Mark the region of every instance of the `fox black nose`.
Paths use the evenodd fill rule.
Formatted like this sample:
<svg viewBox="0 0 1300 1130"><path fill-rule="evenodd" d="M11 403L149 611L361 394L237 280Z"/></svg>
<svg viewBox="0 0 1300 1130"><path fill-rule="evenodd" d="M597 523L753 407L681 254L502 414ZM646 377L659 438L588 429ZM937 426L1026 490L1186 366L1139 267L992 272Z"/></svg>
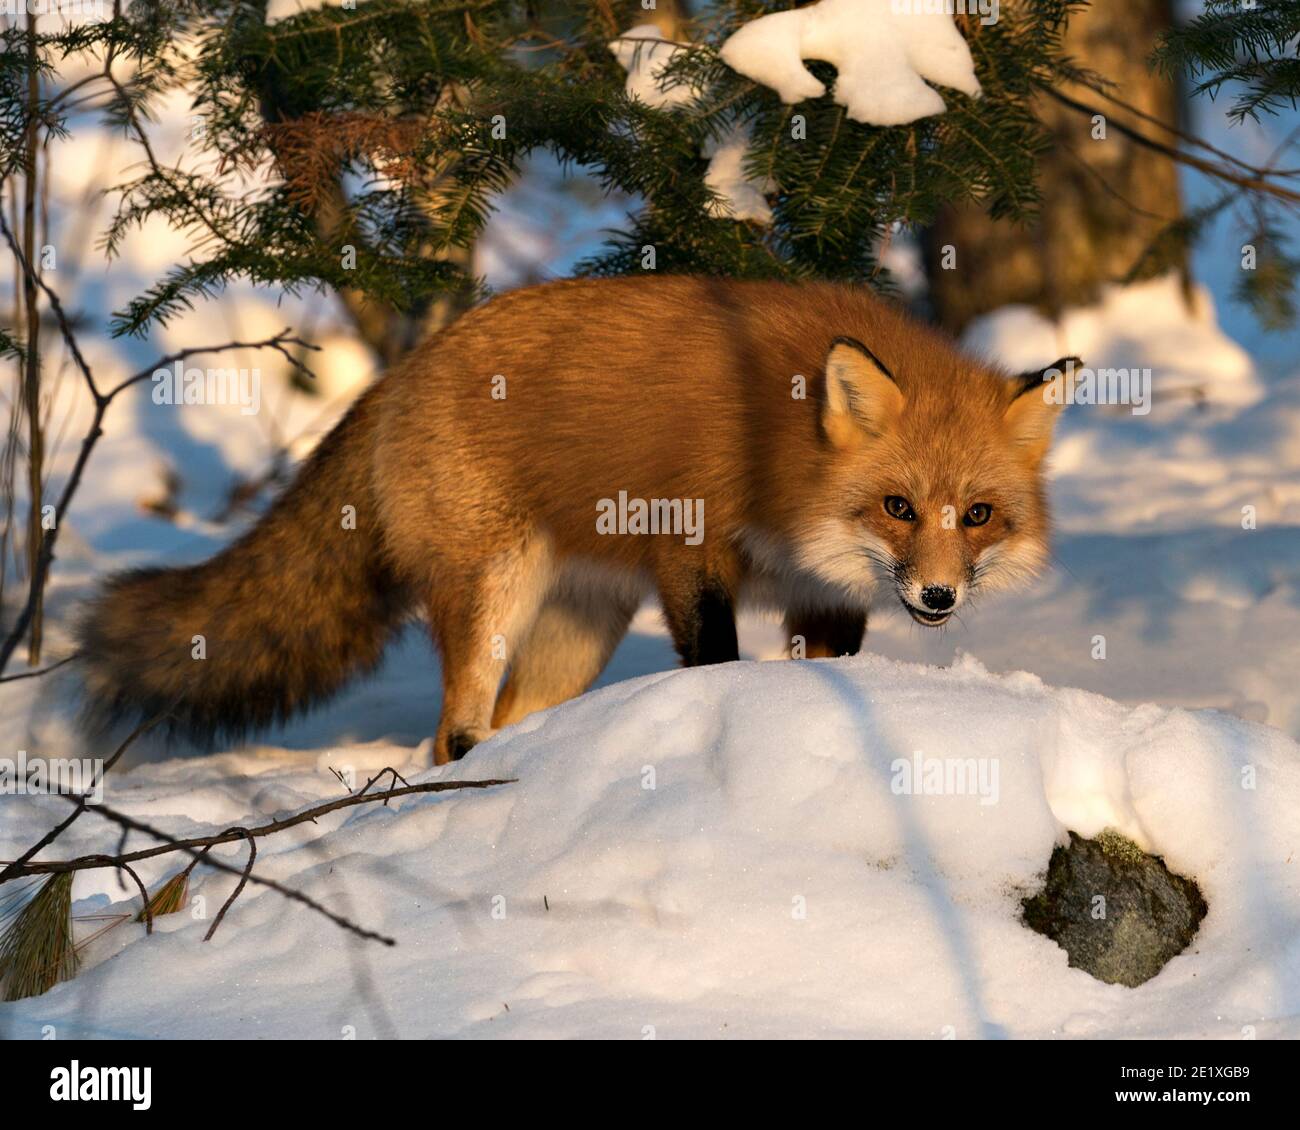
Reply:
<svg viewBox="0 0 1300 1130"><path fill-rule="evenodd" d="M928 585L923 588L920 595L923 604L929 609L935 612L943 612L952 608L955 603L955 591L952 587L944 585Z"/></svg>

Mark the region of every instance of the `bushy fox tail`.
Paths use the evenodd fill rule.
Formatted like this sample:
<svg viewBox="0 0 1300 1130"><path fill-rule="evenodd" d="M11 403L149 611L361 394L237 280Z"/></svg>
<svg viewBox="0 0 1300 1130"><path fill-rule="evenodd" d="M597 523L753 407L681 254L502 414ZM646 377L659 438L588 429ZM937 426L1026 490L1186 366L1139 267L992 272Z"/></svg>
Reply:
<svg viewBox="0 0 1300 1130"><path fill-rule="evenodd" d="M143 569L112 577L88 608L77 629L91 720L102 724L129 717L169 716L176 729L203 743L274 723L336 692L351 676L373 669L408 606L408 595L384 557L382 529L370 473L378 389L372 389L311 455L285 493L248 533L209 561L189 567Z"/></svg>

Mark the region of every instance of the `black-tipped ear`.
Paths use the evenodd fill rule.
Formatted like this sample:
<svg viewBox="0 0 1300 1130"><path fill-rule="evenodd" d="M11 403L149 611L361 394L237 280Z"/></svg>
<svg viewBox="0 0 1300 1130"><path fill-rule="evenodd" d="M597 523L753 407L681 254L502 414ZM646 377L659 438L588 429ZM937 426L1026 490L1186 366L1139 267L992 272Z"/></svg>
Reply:
<svg viewBox="0 0 1300 1130"><path fill-rule="evenodd" d="M1012 378L1012 383L1017 397L1036 388L1040 388L1061 373L1071 373L1083 368L1083 362L1079 357L1071 355L1059 359L1043 369L1024 372Z"/></svg>
<svg viewBox="0 0 1300 1130"><path fill-rule="evenodd" d="M845 346L855 350L872 363L883 375L896 382L892 373L876 355L864 344L858 339L846 335L836 336L831 343L829 355L834 357L837 346Z"/></svg>
<svg viewBox="0 0 1300 1130"><path fill-rule="evenodd" d="M1060 359L1042 370L1021 375L1012 383L1020 385L1004 417L1011 440L1034 464L1041 460L1050 445L1055 421L1063 406L1072 400L1075 383L1083 366L1078 358L1073 356Z"/></svg>
<svg viewBox="0 0 1300 1130"><path fill-rule="evenodd" d="M823 412L823 424L827 435L836 446L847 447L863 434L879 434L888 427L902 410L904 403L903 395L887 367L861 342L849 337L838 337L832 342L826 361L826 391Z"/></svg>

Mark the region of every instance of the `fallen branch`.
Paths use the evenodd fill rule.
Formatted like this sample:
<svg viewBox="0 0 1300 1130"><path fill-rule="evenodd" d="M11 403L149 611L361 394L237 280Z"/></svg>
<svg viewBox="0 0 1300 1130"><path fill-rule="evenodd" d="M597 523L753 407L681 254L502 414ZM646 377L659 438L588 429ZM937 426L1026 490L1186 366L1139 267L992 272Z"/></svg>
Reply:
<svg viewBox="0 0 1300 1130"><path fill-rule="evenodd" d="M240 878L241 884L249 882L266 887L323 915L339 926L365 939L394 945L396 939L364 928L337 914L303 893L276 881L251 874L251 862L243 868L231 866L207 852L213 846L266 836L309 822L328 813L375 801L387 801L402 796L465 789L478 789L513 783L516 779L488 779L479 781L438 781L373 792L357 793L318 805L285 818L252 828L234 827L209 836L179 839L104 805L87 806L84 797L68 797L80 811L91 811L127 830L141 832L163 842L156 846L118 855L89 855L70 860L32 862L28 851L22 859L11 862L0 875L0 883L32 875L59 874L108 867L121 869L138 861L180 851L200 859L207 865Z"/></svg>
<svg viewBox="0 0 1300 1130"><path fill-rule="evenodd" d="M129 830L141 831L167 842L157 846L115 856L97 855L61 861L24 862L20 867L15 860L13 872L0 873L0 882L31 875L48 874L116 866L118 862L132 863L176 851L215 846L240 841L249 836L260 837L276 833L316 819L331 812L374 801L385 801L403 796L463 789L478 789L513 783L517 779L488 779L477 781L438 781L361 794L353 794L309 808L291 816L249 829L229 828L213 835L183 839L176 839L102 805L88 805L87 810L108 817Z"/></svg>

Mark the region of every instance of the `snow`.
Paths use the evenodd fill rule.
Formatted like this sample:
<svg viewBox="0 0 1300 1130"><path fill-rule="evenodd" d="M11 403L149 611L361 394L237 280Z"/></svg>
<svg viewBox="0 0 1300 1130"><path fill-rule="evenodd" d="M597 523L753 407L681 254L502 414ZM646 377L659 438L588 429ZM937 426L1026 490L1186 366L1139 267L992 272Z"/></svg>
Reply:
<svg viewBox="0 0 1300 1130"><path fill-rule="evenodd" d="M670 82L663 72L679 47L664 38L661 30L655 23L634 26L609 44L610 50L628 73L625 92L629 98L637 99L656 109L668 109L689 104L697 93L687 84L680 82Z"/></svg>
<svg viewBox="0 0 1300 1130"><path fill-rule="evenodd" d="M704 180L707 186L718 194L718 200L711 204L710 214L716 217L753 221L764 225L772 223L773 214L764 194L775 190L773 185L747 177L743 170L743 163L749 150L751 137L748 130L734 125L724 136L706 145L704 152L709 161Z"/></svg>
<svg viewBox="0 0 1300 1130"><path fill-rule="evenodd" d="M979 97L981 93L968 47L943 5L911 0L822 0L808 6L758 17L730 36L719 51L724 62L739 73L774 90L789 105L826 94L825 87L804 67L804 60L817 59L834 64L838 72L832 95L854 121L883 126L900 125L946 111L945 102L927 81Z"/></svg>
<svg viewBox="0 0 1300 1130"><path fill-rule="evenodd" d="M305 0L268 0L266 15L266 23L270 25L292 17L301 13L329 7L349 8L356 9L355 0L349 3L345 0L318 0L310 3Z"/></svg>
<svg viewBox="0 0 1300 1130"><path fill-rule="evenodd" d="M210 944L199 941L234 880L209 873L195 879L206 913L161 919L157 938L125 925L95 944L84 973L43 997L0 1008L9 1036L53 1025L61 1038L114 1034L179 1037L331 1037L350 1024L359 1035L644 1037L861 1035L878 1037L1120 1035L1238 1036L1247 1024L1268 1035L1300 1035L1300 971L1295 940L1300 912L1300 750L1279 732L1212 713L1123 706L1081 691L1053 690L1031 675L994 676L970 658L943 671L868 656L840 662L760 663L646 675L529 719L441 774L449 779L518 778L494 790L416 797L323 818L319 826L261 840L258 869L399 940L393 949L347 941L329 925L271 892L248 889ZM1018 923L1019 907L1066 828L1090 834L1116 827L1200 882L1211 909L1192 948L1139 990L1110 987L1067 965L1064 951ZM108 802L174 832L199 833L234 823L249 825L343 792L326 763L366 776L389 762L419 781L411 750L375 745L289 759L244 753L143 767L108 785ZM900 793L898 766L920 755L996 765L997 790L984 796ZM85 877L78 906L101 914L130 907L108 871ZM36 836L58 808L48 797L5 823L5 852ZM67 847L89 850L103 829L84 817ZM1242 788L1244 765L1254 769L1256 788Z"/></svg>
<svg viewBox="0 0 1300 1130"><path fill-rule="evenodd" d="M1182 1036L1300 1036L1300 907L1295 854L1300 833L1300 381L1292 337L1246 339L1241 311L1226 305L1241 241L1227 234L1220 259L1196 266L1222 308L1199 290L1189 308L1173 278L1115 290L1052 325L1030 310L1004 310L971 328L967 344L1025 369L1077 352L1089 365L1152 369L1152 412L1075 404L1064 413L1050 471L1058 567L1031 589L990 600L941 633L920 628L887 602L873 613L866 654L854 660L739 664L679 672L656 608L643 608L596 691L503 733L448 770L426 767L439 704L437 662L418 627L394 645L380 670L322 709L235 750L208 755L146 739L109 780L106 802L177 835L255 824L344 793L330 765L361 781L390 764L411 781L513 776L518 782L492 791L433 794L337 814L259 843L259 870L398 940L392 949L357 941L271 892L249 887L210 943L200 941L233 882L201 868L192 885L205 917L167 916L152 939L125 923L90 945L79 977L38 999L0 1006L0 1036L108 1036L573 1035ZM262 367L262 413L250 419L235 406L156 407L144 388L117 403L61 538L48 608L46 660L68 653L70 617L98 577L129 564L195 561L237 535L253 517L219 518L231 484L263 474L279 442L301 456L373 376L374 365L332 303L239 286L143 343L94 333L96 317L142 289L179 245L169 233L139 233L111 267L86 254L106 203L86 195L104 169L122 169L132 154L105 133L72 160L51 160L60 293L84 319L83 348L106 384L172 348L293 328L323 343L316 397L293 392L275 355L224 356L219 364ZM1109 826L1124 832L1200 883L1211 909L1192 947L1138 990L1104 985L1067 965L1064 951L1018 924L1018 910L1066 829L1089 835ZM510 194L478 252L498 285L569 270L623 211L541 160ZM75 680L67 673L0 686L0 755L81 755ZM997 796L894 794L894 761L973 758ZM51 372L52 482L65 475L90 416L75 371ZM58 798L0 797L0 859L27 848L67 809ZM134 911L132 897L107 870L78 877L74 915ZM740 621L741 652L751 660L777 658L785 643L779 624L747 613ZM105 850L117 832L87 814L48 856ZM181 474L176 523L142 511L170 469ZM162 124L165 161L184 153L187 106L179 100ZM153 860L140 874L153 887L177 865ZM218 850L241 864L244 847Z"/></svg>
<svg viewBox="0 0 1300 1130"><path fill-rule="evenodd" d="M1218 328L1212 297L1204 286L1196 286L1185 296L1181 278L1174 273L1130 286L1107 286L1100 303L1091 307L1068 308L1055 323L1027 306L1008 306L973 324L963 339L969 348L995 357L1013 368L1025 370L1067 354L1081 357L1087 365L1152 369L1155 396L1169 399L1206 397L1220 404L1252 405L1264 395L1247 352Z"/></svg>
<svg viewBox="0 0 1300 1130"><path fill-rule="evenodd" d="M764 195L775 190L772 184L747 177L742 168L749 146L749 130L739 123L732 123L721 136L706 143L702 155L709 160L704 182L717 194L708 211L713 217L770 224L774 215ZM625 91L628 97L640 100L657 109L670 110L691 103L698 93L685 83L671 82L663 72L678 47L664 39L661 31L654 23L635 26L608 46L628 73Z"/></svg>

